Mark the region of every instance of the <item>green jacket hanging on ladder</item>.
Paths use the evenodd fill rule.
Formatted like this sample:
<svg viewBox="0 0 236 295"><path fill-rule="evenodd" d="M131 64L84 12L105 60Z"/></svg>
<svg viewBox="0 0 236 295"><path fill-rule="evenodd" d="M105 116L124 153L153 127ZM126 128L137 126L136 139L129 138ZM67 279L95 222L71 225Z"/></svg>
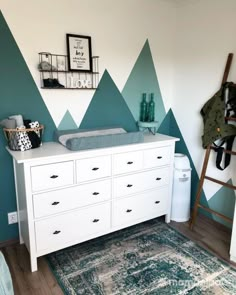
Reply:
<svg viewBox="0 0 236 295"><path fill-rule="evenodd" d="M229 83L225 83L220 89L217 93L215 93L213 97L208 100L201 110L201 114L203 118L204 128L204 132L202 138L202 142L203 148L207 148L207 146L211 144L215 141L226 137L236 135L236 126L229 124L225 123L225 113L226 107L224 97L225 89Z"/></svg>

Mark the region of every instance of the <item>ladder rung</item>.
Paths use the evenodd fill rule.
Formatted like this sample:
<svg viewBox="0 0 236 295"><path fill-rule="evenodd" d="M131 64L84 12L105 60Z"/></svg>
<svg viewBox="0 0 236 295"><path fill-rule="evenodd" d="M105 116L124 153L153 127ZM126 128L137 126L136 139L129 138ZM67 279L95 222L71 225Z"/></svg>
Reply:
<svg viewBox="0 0 236 295"><path fill-rule="evenodd" d="M220 213L206 207L200 204L197 205L197 206L207 211L208 212L212 213L217 216L231 223L234 221L230 218Z"/></svg>
<svg viewBox="0 0 236 295"><path fill-rule="evenodd" d="M228 154L235 155L236 155L236 152L234 151L224 149L223 152ZM215 151L216 149L217 151L217 147L211 146L210 149Z"/></svg>
<svg viewBox="0 0 236 295"><path fill-rule="evenodd" d="M230 121L236 121L236 118L234 117L225 117L225 120Z"/></svg>
<svg viewBox="0 0 236 295"><path fill-rule="evenodd" d="M230 184L219 180L208 176L205 176L205 179L209 180L216 183L220 184L234 190L236 190L236 186Z"/></svg>

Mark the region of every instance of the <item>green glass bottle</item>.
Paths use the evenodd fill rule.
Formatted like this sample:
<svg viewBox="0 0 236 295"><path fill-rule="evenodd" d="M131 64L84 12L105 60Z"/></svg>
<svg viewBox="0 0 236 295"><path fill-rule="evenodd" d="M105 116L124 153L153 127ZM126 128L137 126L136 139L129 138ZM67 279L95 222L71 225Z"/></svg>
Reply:
<svg viewBox="0 0 236 295"><path fill-rule="evenodd" d="M140 121L145 122L147 118L147 104L146 97L146 93L143 93L143 96L141 104L140 115Z"/></svg>
<svg viewBox="0 0 236 295"><path fill-rule="evenodd" d="M148 105L148 122L153 122L155 119L155 108L154 95L152 92L150 95L150 101Z"/></svg>

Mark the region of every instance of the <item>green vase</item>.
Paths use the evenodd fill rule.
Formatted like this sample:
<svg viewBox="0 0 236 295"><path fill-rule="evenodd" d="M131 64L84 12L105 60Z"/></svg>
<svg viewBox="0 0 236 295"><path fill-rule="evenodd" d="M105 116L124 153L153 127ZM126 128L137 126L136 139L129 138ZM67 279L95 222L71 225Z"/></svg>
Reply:
<svg viewBox="0 0 236 295"><path fill-rule="evenodd" d="M154 95L152 92L150 95L150 101L148 105L148 122L152 122L155 121L155 108Z"/></svg>
<svg viewBox="0 0 236 295"><path fill-rule="evenodd" d="M147 118L147 104L146 97L146 93L143 93L143 96L141 104L140 115L140 121L145 122Z"/></svg>

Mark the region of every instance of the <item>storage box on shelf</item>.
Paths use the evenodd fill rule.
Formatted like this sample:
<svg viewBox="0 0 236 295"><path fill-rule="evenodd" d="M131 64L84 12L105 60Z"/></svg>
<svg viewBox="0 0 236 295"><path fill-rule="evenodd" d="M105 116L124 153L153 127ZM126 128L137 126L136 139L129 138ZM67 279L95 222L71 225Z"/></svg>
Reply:
<svg viewBox="0 0 236 295"><path fill-rule="evenodd" d="M98 87L99 79L99 67L98 63L99 57L94 55L92 58L92 72L84 71L68 71L68 56L66 55L53 54L46 52L39 52L39 62L40 80L41 88L52 89L79 89L84 90L95 89Z"/></svg>
<svg viewBox="0 0 236 295"><path fill-rule="evenodd" d="M17 199L20 240L28 248L30 255L32 272L37 270L37 257L129 226L157 217L165 215L166 223L170 221L171 198L172 188L174 152L175 142L179 139L159 134L154 135L148 134L144 136L144 142L113 147L72 152L56 142L46 143L41 147L28 153L20 153L7 149L13 158Z"/></svg>

